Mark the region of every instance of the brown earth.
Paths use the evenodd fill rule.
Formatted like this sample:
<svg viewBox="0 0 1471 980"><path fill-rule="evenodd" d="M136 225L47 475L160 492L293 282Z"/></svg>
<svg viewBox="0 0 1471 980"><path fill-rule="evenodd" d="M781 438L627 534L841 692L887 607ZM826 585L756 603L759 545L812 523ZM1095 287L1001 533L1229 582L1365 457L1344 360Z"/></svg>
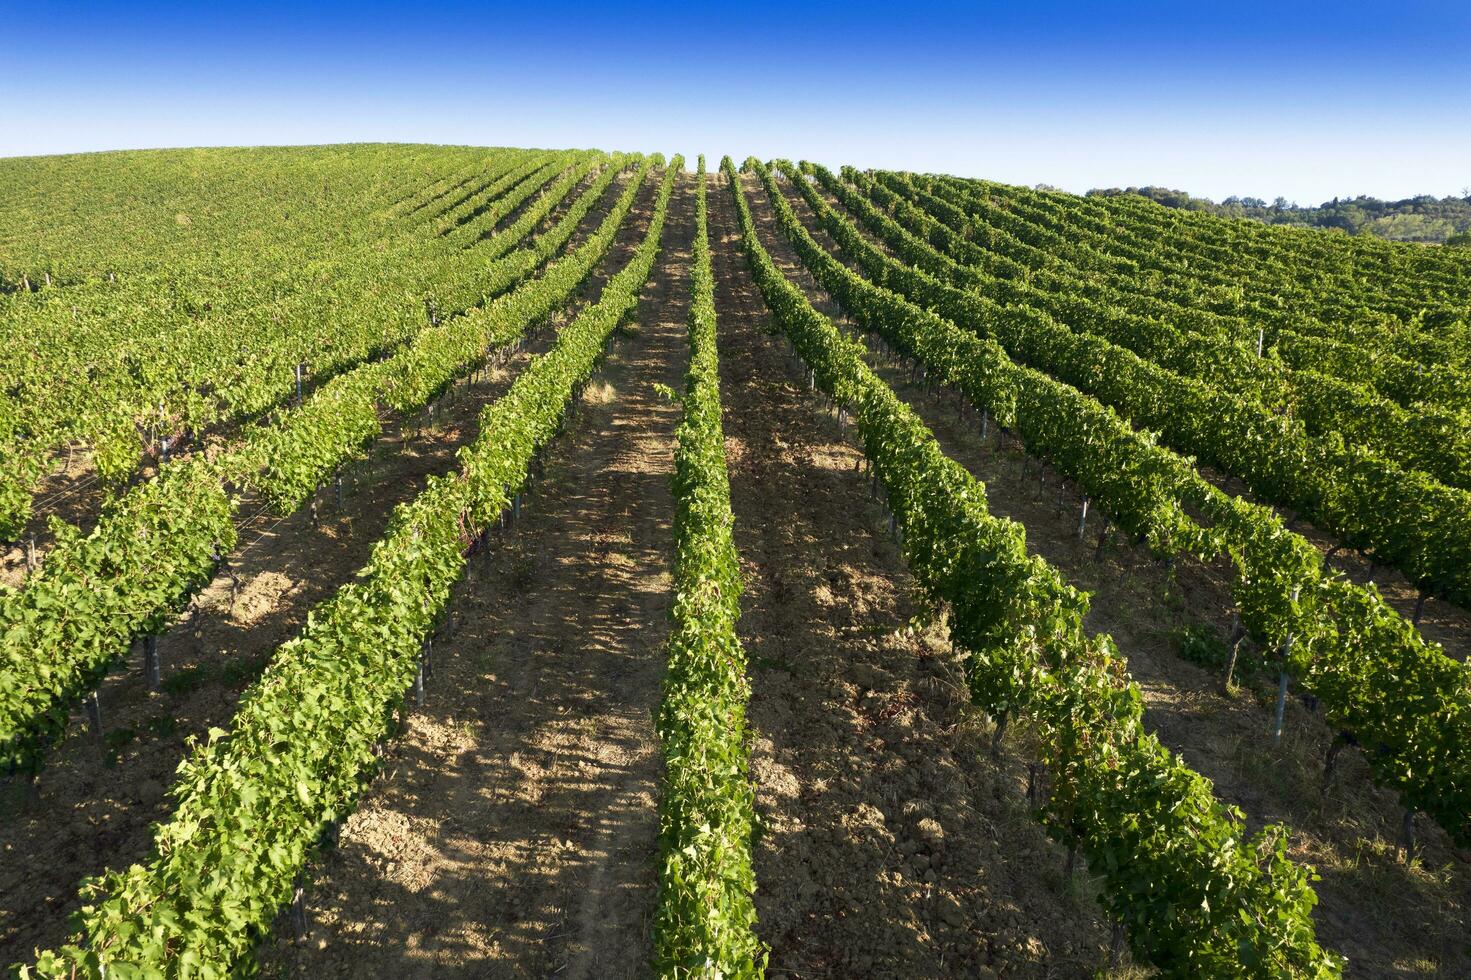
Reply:
<svg viewBox="0 0 1471 980"><path fill-rule="evenodd" d="M655 883L656 801L662 765L651 719L660 699L670 602L673 446L680 411L657 387L679 387L687 361L685 330L693 202L686 179L671 202L659 264L640 301L634 336L621 342L595 378L565 435L547 451L545 475L524 503L521 520L493 542L489 559L475 559L452 599L448 635L436 641L429 701L391 748L387 771L344 826L340 847L319 861L308 896L311 936L299 943L282 930L266 955L266 974L276 976L626 977L646 973ZM617 248L604 269L621 268L633 249ZM646 228L650 201L644 200L636 224Z"/></svg>

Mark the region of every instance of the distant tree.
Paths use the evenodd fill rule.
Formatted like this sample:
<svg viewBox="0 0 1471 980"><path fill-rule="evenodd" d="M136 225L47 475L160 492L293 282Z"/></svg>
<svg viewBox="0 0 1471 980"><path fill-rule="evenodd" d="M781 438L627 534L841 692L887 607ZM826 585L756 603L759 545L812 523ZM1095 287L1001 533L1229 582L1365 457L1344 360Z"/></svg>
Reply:
<svg viewBox="0 0 1471 980"><path fill-rule="evenodd" d="M1471 231L1462 231L1448 237L1445 241L1445 245L1462 248L1471 248ZM1466 200L1471 201L1471 195L1468 195Z"/></svg>
<svg viewBox="0 0 1471 980"><path fill-rule="evenodd" d="M1317 206L1303 206L1279 196L1269 204L1261 198L1233 195L1216 204L1205 198L1194 197L1185 191L1151 185L1092 189L1088 195L1104 197L1135 195L1147 198L1167 207L1203 211L1231 218L1254 219L1272 224L1316 228L1349 234L1365 234L1389 239L1425 242L1444 242L1448 236L1471 232L1471 187L1464 188L1464 198L1448 197L1438 199L1429 194L1388 202L1365 194L1351 197L1338 196Z"/></svg>

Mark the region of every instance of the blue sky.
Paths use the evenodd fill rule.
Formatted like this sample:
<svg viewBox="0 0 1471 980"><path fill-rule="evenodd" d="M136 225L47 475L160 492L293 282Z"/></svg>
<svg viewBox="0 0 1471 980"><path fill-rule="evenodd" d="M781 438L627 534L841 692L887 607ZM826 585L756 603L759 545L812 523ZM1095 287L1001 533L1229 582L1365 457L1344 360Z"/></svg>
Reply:
<svg viewBox="0 0 1471 980"><path fill-rule="evenodd" d="M652 150L771 156L947 172L1070 189L1155 182L1218 198L1234 193L1315 203L1337 195L1461 194L1471 183L1471 2L1129 2L941 3L619 4L318 3L300 11L284 5L97 3L8 4L0 33L0 156L133 147L383 140Z"/></svg>

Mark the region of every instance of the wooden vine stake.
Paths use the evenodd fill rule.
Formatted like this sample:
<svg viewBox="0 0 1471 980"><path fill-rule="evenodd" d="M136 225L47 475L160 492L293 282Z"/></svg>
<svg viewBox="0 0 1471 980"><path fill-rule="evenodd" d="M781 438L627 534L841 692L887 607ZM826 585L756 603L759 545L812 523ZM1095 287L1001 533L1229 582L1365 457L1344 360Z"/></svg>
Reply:
<svg viewBox="0 0 1471 980"><path fill-rule="evenodd" d="M1280 744L1284 725L1286 700L1289 682L1288 664L1295 636L1293 632L1289 631L1283 643L1281 653L1281 668L1279 676L1279 685L1274 718L1273 735L1274 743ZM1292 597L1294 603L1298 600L1300 588L1294 587Z"/></svg>
<svg viewBox="0 0 1471 980"><path fill-rule="evenodd" d="M1105 517L1097 540L1094 555L1094 561L1097 562L1101 560L1104 548L1107 543L1110 527L1110 523L1106 515Z"/></svg>
<svg viewBox="0 0 1471 980"><path fill-rule="evenodd" d="M1284 727L1286 698L1290 679L1286 667L1286 659L1284 654L1282 669L1279 675L1279 686L1274 715L1273 734L1274 743L1280 743Z"/></svg>
<svg viewBox="0 0 1471 980"><path fill-rule="evenodd" d="M308 921L304 898L304 879L299 873L293 883L293 896L291 906L291 918L296 937L299 941L305 939L308 933Z"/></svg>
<svg viewBox="0 0 1471 980"><path fill-rule="evenodd" d="M1110 962L1110 969L1118 969L1121 964L1125 945L1125 930L1122 920L1114 920L1112 927Z"/></svg>
<svg viewBox="0 0 1471 980"><path fill-rule="evenodd" d="M1002 712L997 719L991 743L991 754L993 758L1000 758L1003 739L1007 728L1010 716L1009 712Z"/></svg>
<svg viewBox="0 0 1471 980"><path fill-rule="evenodd" d="M143 670L148 689L152 691L158 691L161 685L161 664L157 646L157 635L148 635L143 642Z"/></svg>
<svg viewBox="0 0 1471 980"><path fill-rule="evenodd" d="M1230 650L1228 655L1224 679L1224 690L1229 692L1233 685L1233 677L1238 658L1241 645L1245 637L1245 633L1240 624L1240 614L1237 610L1233 611L1230 632Z"/></svg>
<svg viewBox="0 0 1471 980"><path fill-rule="evenodd" d="M95 738L100 740L103 734L103 727L100 706L99 690L95 689L84 699L84 705L92 734Z"/></svg>

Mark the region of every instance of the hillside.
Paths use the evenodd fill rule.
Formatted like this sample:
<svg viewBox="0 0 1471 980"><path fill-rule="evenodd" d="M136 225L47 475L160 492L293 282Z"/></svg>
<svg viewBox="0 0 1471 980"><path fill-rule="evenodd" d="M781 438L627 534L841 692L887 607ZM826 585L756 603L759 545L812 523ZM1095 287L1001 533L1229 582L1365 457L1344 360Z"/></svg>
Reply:
<svg viewBox="0 0 1471 980"><path fill-rule="evenodd" d="M0 160L0 961L24 977L432 976L1471 977L1471 252L1167 207L1133 193L1082 196L935 174L594 150L367 144L107 153Z"/></svg>

